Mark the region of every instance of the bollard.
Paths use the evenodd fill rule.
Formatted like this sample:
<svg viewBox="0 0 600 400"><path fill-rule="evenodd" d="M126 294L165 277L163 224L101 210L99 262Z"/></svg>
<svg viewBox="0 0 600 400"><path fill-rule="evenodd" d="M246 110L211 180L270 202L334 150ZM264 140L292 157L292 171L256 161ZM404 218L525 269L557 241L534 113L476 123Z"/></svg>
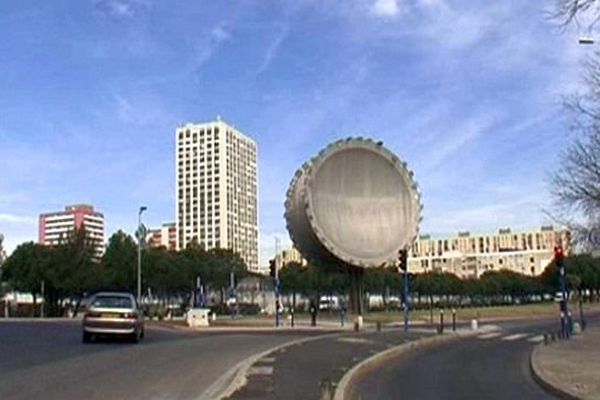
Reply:
<svg viewBox="0 0 600 400"><path fill-rule="evenodd" d="M382 323L379 321L377 321L376 324L376 330L377 332L381 332L382 330Z"/></svg>
<svg viewBox="0 0 600 400"><path fill-rule="evenodd" d="M443 334L444 330L444 311L442 308L440 311L440 324L439 333L442 334Z"/></svg>
<svg viewBox="0 0 600 400"><path fill-rule="evenodd" d="M478 320L476 319L472 319L471 322L471 329L474 330L478 330Z"/></svg>
<svg viewBox="0 0 600 400"><path fill-rule="evenodd" d="M544 338L544 344L547 345L549 344L549 336L546 332L543 336Z"/></svg>
<svg viewBox="0 0 600 400"><path fill-rule="evenodd" d="M335 392L335 389L332 384L331 380L328 379L321 382L321 395L320 399L325 400L332 400Z"/></svg>
<svg viewBox="0 0 600 400"><path fill-rule="evenodd" d="M456 311L453 307L452 312L452 331L455 332L456 330Z"/></svg>

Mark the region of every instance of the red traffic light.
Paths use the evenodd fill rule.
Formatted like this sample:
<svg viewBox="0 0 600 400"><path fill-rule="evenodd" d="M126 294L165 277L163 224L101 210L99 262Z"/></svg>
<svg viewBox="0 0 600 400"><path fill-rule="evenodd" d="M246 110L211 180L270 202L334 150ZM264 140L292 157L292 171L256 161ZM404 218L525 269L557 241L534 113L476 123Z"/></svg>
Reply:
<svg viewBox="0 0 600 400"><path fill-rule="evenodd" d="M554 255L555 261L562 261L564 257L563 250L562 246L555 246L554 251Z"/></svg>

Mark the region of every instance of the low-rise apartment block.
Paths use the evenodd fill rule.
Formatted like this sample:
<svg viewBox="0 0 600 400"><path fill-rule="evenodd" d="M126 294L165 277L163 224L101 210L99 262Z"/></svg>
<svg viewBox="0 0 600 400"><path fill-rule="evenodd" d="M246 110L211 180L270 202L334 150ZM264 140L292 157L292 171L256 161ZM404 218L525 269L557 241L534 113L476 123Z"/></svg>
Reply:
<svg viewBox="0 0 600 400"><path fill-rule="evenodd" d="M571 254L571 236L569 230L557 230L550 226L543 226L540 230L523 232L513 232L509 229L500 229L497 234L483 235L472 235L468 232L461 232L455 237L443 239L434 239L427 235L421 236L414 244L409 254L408 266L411 273L422 273L431 271L448 272L453 273L462 278L478 277L485 272L506 269L519 273L532 276L540 275L552 260L555 246L560 244L565 250L565 254Z"/></svg>

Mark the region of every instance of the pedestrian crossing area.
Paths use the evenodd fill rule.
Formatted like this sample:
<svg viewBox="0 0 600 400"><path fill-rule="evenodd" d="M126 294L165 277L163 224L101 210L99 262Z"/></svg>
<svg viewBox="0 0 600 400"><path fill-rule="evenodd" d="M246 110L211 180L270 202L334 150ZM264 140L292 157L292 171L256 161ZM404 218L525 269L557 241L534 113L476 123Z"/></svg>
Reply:
<svg viewBox="0 0 600 400"><path fill-rule="evenodd" d="M494 332L489 332L478 335L476 338L482 340L499 340L509 342L517 341L522 340L532 343L541 343L544 339L543 335L538 332L523 332L511 333L499 331L492 331Z"/></svg>

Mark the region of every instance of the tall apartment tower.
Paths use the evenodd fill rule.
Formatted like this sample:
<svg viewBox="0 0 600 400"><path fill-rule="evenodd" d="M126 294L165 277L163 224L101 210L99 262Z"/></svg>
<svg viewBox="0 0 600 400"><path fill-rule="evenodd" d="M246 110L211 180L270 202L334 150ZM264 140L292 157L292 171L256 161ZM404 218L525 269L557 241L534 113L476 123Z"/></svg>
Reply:
<svg viewBox="0 0 600 400"><path fill-rule="evenodd" d="M69 233L84 226L88 237L94 244L95 251L97 256L101 256L104 252L104 218L103 214L94 210L93 206L85 204L77 204L75 205L66 206L64 211L44 213L39 216L38 243L45 245L54 245L58 244L67 237Z"/></svg>
<svg viewBox="0 0 600 400"><path fill-rule="evenodd" d="M258 192L257 147L254 141L218 118L217 121L200 124L188 123L176 129L177 154L176 159L176 215L176 232L177 248L182 249L195 239L204 249L219 248L228 248L239 254L251 271L258 271Z"/></svg>

